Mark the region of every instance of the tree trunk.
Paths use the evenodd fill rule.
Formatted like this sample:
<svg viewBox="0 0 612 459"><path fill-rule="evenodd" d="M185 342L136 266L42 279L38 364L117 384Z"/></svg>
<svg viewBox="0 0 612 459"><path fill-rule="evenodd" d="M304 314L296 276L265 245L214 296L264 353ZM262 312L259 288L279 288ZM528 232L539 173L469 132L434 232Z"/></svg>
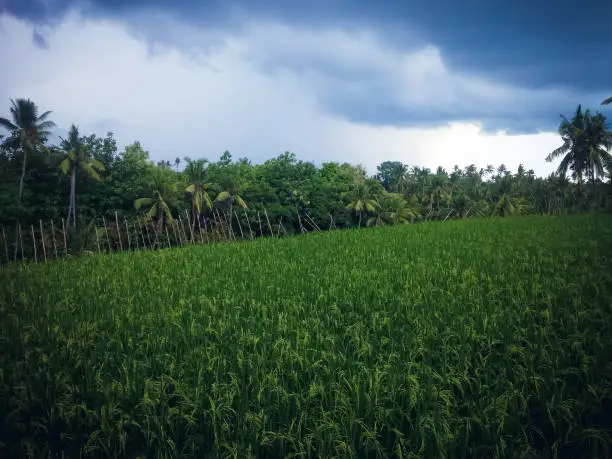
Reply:
<svg viewBox="0 0 612 459"><path fill-rule="evenodd" d="M72 171L71 178L70 207L72 211L72 226L74 230L76 227L76 201L75 197L76 193L76 166Z"/></svg>
<svg viewBox="0 0 612 459"><path fill-rule="evenodd" d="M26 171L27 153L27 149L25 146L23 149L24 158L23 156L22 167L22 169L19 184L18 200L21 205L24 180Z"/></svg>

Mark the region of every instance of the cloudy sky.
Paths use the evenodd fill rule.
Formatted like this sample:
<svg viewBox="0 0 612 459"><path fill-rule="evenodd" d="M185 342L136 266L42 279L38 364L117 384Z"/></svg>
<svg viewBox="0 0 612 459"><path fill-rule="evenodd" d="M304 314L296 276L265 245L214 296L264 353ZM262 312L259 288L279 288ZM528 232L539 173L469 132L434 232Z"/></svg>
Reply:
<svg viewBox="0 0 612 459"><path fill-rule="evenodd" d="M63 130L74 122L84 133L113 131L121 146L139 139L155 160L187 156L215 160L224 149L258 163L290 149L303 160L361 163L372 173L382 160L395 160L430 168L504 163L514 170L520 162L543 176L555 167L542 159L561 142L555 131L562 113L570 115L578 104L601 111L600 101L612 94L612 2L608 0L557 1L543 0L368 0L238 0L233 2L217 0L0 0L0 115L8 115L9 98L30 97L44 110L53 110L53 118Z"/></svg>

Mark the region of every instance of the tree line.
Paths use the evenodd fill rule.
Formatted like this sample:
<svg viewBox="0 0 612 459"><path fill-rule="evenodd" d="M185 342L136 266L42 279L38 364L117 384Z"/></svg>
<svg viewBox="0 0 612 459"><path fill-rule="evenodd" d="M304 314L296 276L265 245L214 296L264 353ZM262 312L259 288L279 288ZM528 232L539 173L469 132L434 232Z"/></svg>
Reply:
<svg viewBox="0 0 612 459"><path fill-rule="evenodd" d="M237 209L248 216L264 210L276 221L281 218L289 232L303 231L303 215L323 228L342 228L396 224L435 219L443 220L480 216L574 213L612 210L611 158L612 134L602 112L592 113L579 106L570 118L563 117L559 127L562 145L551 152L544 152L547 161L560 160L556 171L547 177L538 177L520 164L516 171L509 171L504 164L480 168L475 165L432 170L395 161L382 161L374 176L368 176L363 167L346 163L325 162L319 166L297 159L294 153L286 152L261 164L252 164L246 157L235 160L227 150L215 161L187 157L153 163L147 150L137 141L119 151L114 135L84 135L75 124L70 127L67 137L54 144L49 142L54 125L51 111L41 112L36 104L28 99L10 100L9 116L0 119L4 132L0 136L0 226L10 227L33 224L40 220L65 220L72 231L99 218L142 216L159 230L185 211L190 212L192 224L203 222L222 211L231 221ZM611 97L602 103L612 103Z"/></svg>

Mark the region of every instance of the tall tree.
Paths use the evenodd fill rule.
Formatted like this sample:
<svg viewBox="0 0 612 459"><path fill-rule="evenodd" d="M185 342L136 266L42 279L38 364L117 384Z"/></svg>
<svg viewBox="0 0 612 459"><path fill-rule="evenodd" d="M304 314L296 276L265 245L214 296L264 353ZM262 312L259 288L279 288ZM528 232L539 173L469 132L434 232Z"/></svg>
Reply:
<svg viewBox="0 0 612 459"><path fill-rule="evenodd" d="M172 181L169 174L173 174L173 171L168 171L162 168L158 168L153 170L152 176L151 197L147 197L139 198L134 201L134 206L136 210L150 206L146 214L147 220L155 220L158 235L163 229L165 224L173 221L172 213L168 204L169 199L171 198L176 188L176 183Z"/></svg>
<svg viewBox="0 0 612 459"><path fill-rule="evenodd" d="M47 119L52 111L47 111L39 115L37 105L29 99L19 98L11 101L10 111L12 120L0 117L0 125L9 131L11 135L18 143L23 155L21 173L19 183L18 199L21 203L24 181L26 173L28 156L32 154L37 148L45 142L49 134L49 129L55 127L55 123Z"/></svg>
<svg viewBox="0 0 612 459"><path fill-rule="evenodd" d="M78 169L89 178L96 180L100 180L99 173L105 169L104 164L91 156L90 150L86 147L85 140L80 134L77 126L72 123L67 139L61 139L61 147L64 151L65 157L59 165L59 167L62 173L70 176L70 191L68 217L68 226L72 223L72 227L76 228L76 177Z"/></svg>
<svg viewBox="0 0 612 459"><path fill-rule="evenodd" d="M588 109L583 112L580 104L571 120L562 115L562 119L558 131L562 138L564 144L546 156L546 161L550 162L562 156L557 172L562 176L566 175L568 170L572 170L572 177L577 180L582 191L585 177L593 178L604 175L611 158L607 150L612 146L612 133L608 130L605 118L600 112L593 116Z"/></svg>
<svg viewBox="0 0 612 459"><path fill-rule="evenodd" d="M207 174L206 165L208 161L205 159L193 160L187 157L185 159L187 165L184 171L189 185L184 190L191 195L192 212L194 217L194 224L199 220L203 204L210 210L212 207L212 201L209 194L212 188L212 183L207 182Z"/></svg>
<svg viewBox="0 0 612 459"><path fill-rule="evenodd" d="M350 198L350 202L346 207L356 213L358 217L358 223L361 227L362 215L376 211L377 204L366 181L360 181L354 188Z"/></svg>

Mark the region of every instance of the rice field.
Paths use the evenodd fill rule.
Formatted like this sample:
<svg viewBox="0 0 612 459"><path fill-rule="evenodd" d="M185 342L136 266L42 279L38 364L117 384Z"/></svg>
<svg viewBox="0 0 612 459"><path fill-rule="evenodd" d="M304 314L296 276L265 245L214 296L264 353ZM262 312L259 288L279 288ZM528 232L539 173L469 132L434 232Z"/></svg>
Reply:
<svg viewBox="0 0 612 459"><path fill-rule="evenodd" d="M612 216L585 216L482 219L311 234L292 238L85 257L42 264L11 265L0 269L0 457L351 457L444 458L543 457L594 458L611 456L612 403Z"/></svg>

